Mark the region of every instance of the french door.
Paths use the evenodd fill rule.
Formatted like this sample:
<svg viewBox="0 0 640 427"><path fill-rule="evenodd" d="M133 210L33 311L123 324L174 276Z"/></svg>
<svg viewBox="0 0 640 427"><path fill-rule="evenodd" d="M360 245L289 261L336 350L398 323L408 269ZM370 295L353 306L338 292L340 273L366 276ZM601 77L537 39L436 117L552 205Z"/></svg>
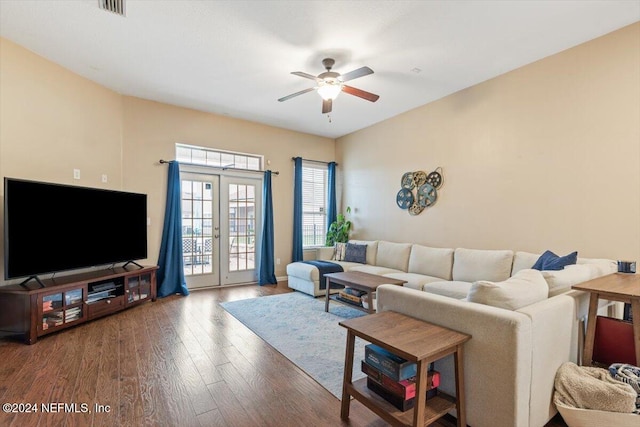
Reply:
<svg viewBox="0 0 640 427"><path fill-rule="evenodd" d="M183 266L188 289L193 289L220 285L219 264L219 236L220 224L218 212L219 208L219 176L181 172L182 241L183 259Z"/></svg>
<svg viewBox="0 0 640 427"><path fill-rule="evenodd" d="M227 176L222 176L221 181L221 214L224 231L221 235L222 254L221 269L221 278L222 284L232 284L257 281L258 247L260 224L260 216L262 200L261 183L263 179Z"/></svg>
<svg viewBox="0 0 640 427"><path fill-rule="evenodd" d="M256 272L258 256L256 241L259 241L260 219L257 213L261 212L261 179L237 176L221 176L208 173L185 172L181 170L182 228L183 266L188 289L252 282L258 278Z"/></svg>

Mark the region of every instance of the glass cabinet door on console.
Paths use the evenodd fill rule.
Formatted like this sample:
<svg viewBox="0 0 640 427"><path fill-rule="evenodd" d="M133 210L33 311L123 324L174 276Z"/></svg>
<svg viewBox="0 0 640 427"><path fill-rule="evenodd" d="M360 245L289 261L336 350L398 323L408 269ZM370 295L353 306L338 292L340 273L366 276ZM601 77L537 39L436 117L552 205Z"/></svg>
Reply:
<svg viewBox="0 0 640 427"><path fill-rule="evenodd" d="M132 304L137 302L146 300L151 297L151 287L152 273L147 273L137 276L132 276L127 278L127 282L126 299L127 304Z"/></svg>
<svg viewBox="0 0 640 427"><path fill-rule="evenodd" d="M55 330L79 320L85 320L86 316L84 308L84 296L86 292L84 287L80 287L67 290L48 293L38 296L38 301L39 321L38 328L39 332Z"/></svg>
<svg viewBox="0 0 640 427"><path fill-rule="evenodd" d="M148 299L151 295L151 273L147 273L140 276L140 300L144 300Z"/></svg>

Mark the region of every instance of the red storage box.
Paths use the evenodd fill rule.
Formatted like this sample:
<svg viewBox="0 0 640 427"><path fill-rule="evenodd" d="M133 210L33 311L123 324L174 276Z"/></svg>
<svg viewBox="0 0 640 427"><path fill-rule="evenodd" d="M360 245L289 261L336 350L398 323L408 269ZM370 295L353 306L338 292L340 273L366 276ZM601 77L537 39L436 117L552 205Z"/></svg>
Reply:
<svg viewBox="0 0 640 427"><path fill-rule="evenodd" d="M593 361L609 366L614 363L636 364L636 360L634 344L633 325L631 322L603 316L597 316L595 336L594 342Z"/></svg>

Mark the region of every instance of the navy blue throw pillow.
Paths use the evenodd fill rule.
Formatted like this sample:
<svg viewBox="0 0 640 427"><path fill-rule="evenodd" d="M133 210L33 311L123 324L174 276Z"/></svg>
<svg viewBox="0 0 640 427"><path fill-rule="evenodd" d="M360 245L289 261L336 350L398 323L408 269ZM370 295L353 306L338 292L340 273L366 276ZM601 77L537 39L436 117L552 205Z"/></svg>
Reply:
<svg viewBox="0 0 640 427"><path fill-rule="evenodd" d="M577 260L577 250L567 255L561 257L557 255L551 251L547 250L540 257L532 267L532 269L541 270L562 270L566 266L576 264Z"/></svg>
<svg viewBox="0 0 640 427"><path fill-rule="evenodd" d="M552 252L548 250L541 255L532 267L532 269L540 270L541 271L543 270L543 266L545 262L550 260L558 256Z"/></svg>
<svg viewBox="0 0 640 427"><path fill-rule="evenodd" d="M351 262L366 264L366 253L367 245L361 245L357 244L347 243L346 248L344 261Z"/></svg>

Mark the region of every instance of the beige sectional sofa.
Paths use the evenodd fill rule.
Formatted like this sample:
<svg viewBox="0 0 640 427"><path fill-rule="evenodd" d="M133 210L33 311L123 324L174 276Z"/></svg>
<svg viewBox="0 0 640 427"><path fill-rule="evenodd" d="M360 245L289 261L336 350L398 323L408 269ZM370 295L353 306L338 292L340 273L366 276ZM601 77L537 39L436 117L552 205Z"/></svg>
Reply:
<svg viewBox="0 0 640 427"><path fill-rule="evenodd" d="M362 271L407 280L406 286L381 285L377 291L378 311L391 310L469 334L473 337L465 346L464 362L467 423L473 427L543 427L557 412L552 402L555 373L561 364L568 361L578 362L578 341L582 332L580 321L586 317L589 297L586 293L571 290L571 285L617 271L613 260L595 259L578 259L578 264L559 271L540 272L530 269L540 255L506 250L491 250L434 248L413 244L378 241L354 242L367 245L366 264L337 261L347 271ZM308 264L292 263L287 268L290 287L314 295L324 294L318 287L318 273ZM455 395L453 360L449 357L436 362L436 369L442 373L441 390ZM321 248L318 252L319 259L330 259L333 254L332 248Z"/></svg>

